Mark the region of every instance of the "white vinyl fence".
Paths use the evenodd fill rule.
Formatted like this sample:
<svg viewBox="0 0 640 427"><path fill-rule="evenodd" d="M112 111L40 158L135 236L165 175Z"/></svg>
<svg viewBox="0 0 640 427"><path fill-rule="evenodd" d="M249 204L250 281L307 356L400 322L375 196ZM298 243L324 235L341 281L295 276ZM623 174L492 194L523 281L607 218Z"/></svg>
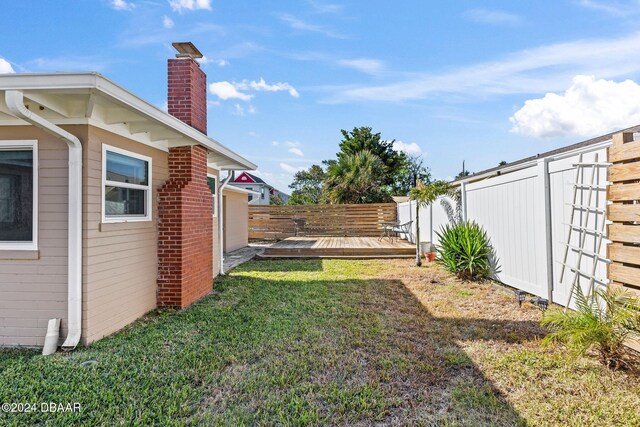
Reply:
<svg viewBox="0 0 640 427"><path fill-rule="evenodd" d="M606 168L600 166L584 167L579 177L574 209L574 187L579 160L582 154L582 165L606 162L606 147L609 141L553 156L540 158L530 162L505 168L499 175L473 178L460 186L461 198L459 213L462 218L475 221L486 230L494 249L497 262L496 278L508 285L566 306L569 290L576 274L584 291L592 279L596 286L606 284L606 243L598 244L598 229L606 230L602 225L606 203ZM439 244L436 232L445 224L458 220L455 200L441 198L427 208L420 208L420 241ZM415 241L415 202L398 203L398 218L400 222L412 221L413 233L408 240ZM572 212L574 229L568 242ZM563 263L568 266L560 280ZM603 257L593 257L596 252ZM581 264L576 268L578 257ZM578 248L583 248L581 257Z"/></svg>

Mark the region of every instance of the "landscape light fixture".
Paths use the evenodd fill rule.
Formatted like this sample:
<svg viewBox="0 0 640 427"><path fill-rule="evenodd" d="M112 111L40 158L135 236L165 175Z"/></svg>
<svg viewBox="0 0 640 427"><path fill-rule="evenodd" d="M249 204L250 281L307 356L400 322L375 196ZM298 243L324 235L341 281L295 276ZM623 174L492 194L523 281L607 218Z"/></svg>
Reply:
<svg viewBox="0 0 640 427"><path fill-rule="evenodd" d="M537 306L543 311L547 310L548 306L548 300L543 298L536 298L531 300L531 303Z"/></svg>
<svg viewBox="0 0 640 427"><path fill-rule="evenodd" d="M526 292L521 290L515 290L515 295L518 303L520 307L521 307L526 298Z"/></svg>

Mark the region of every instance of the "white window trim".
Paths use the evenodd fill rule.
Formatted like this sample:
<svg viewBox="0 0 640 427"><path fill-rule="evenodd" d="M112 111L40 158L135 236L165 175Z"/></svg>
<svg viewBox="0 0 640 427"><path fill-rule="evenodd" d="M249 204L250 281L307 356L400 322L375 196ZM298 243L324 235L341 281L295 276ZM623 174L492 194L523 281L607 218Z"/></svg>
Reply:
<svg viewBox="0 0 640 427"><path fill-rule="evenodd" d="M219 190L218 185L218 176L208 173L207 176L209 178L213 178L215 181L216 191L213 195L214 200L213 201L213 217L217 217L218 203L218 198L217 200Z"/></svg>
<svg viewBox="0 0 640 427"><path fill-rule="evenodd" d="M0 150L23 149L31 149L33 153L33 197L32 220L32 242L0 241L0 250L18 250L31 251L38 250L38 234L39 224L38 215L39 211L38 198L39 185L38 178L38 173L39 169L38 162L38 144L37 140L0 140Z"/></svg>
<svg viewBox="0 0 640 427"><path fill-rule="evenodd" d="M102 206L102 223L146 222L152 220L152 209L153 211L152 198L153 189L152 182L152 158L141 154L104 144L102 146L102 188L101 192L102 198L101 204ZM147 191L146 204L146 216L129 216L107 217L105 207L105 189L106 185L110 185L123 188L139 189ZM106 180L107 164L107 151L127 156L148 162L148 186L142 185L110 181Z"/></svg>

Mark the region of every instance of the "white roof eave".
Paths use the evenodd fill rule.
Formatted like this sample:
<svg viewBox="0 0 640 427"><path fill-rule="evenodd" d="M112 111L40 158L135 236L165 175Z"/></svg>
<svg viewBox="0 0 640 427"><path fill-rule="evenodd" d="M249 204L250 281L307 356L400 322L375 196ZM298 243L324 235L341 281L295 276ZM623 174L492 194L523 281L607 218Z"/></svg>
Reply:
<svg viewBox="0 0 640 427"><path fill-rule="evenodd" d="M255 170L258 166L244 158L218 142L150 103L128 91L100 74L93 73L43 73L21 74L0 74L0 90L21 90L25 91L79 89L94 89L114 102L134 111L161 125L180 133L188 139L205 147L209 150L232 161L235 165L228 169L238 169Z"/></svg>

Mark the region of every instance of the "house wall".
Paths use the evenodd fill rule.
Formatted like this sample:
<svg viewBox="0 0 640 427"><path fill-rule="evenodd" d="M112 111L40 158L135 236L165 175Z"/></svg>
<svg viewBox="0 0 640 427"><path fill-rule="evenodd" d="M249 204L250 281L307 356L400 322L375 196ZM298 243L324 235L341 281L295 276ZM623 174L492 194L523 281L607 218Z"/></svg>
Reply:
<svg viewBox="0 0 640 427"><path fill-rule="evenodd" d="M248 246L248 219L249 215L248 210L248 203L247 194L230 191L224 191L224 251L228 252Z"/></svg>
<svg viewBox="0 0 640 427"><path fill-rule="evenodd" d="M250 202L255 205L270 205L270 196L269 191L267 186L261 183L231 183L228 185L231 185L248 190L254 191L261 194L264 189L264 199L261 195L254 195L254 199Z"/></svg>
<svg viewBox="0 0 640 427"><path fill-rule="evenodd" d="M52 318L63 318L61 336L67 335L67 219L68 150L66 144L32 126L0 126L0 140L37 140L39 169L38 174L38 251L0 251L0 346L43 346L48 320ZM84 145L86 142L86 127L78 126L65 126L66 130L78 136Z"/></svg>
<svg viewBox="0 0 640 427"><path fill-rule="evenodd" d="M168 153L130 140L95 127L78 125L62 127L79 138L83 146L83 299L82 343L87 344L115 332L156 307L157 299L157 256L158 234L157 229L158 189L168 180ZM67 295L68 149L66 144L32 126L5 126L0 129L0 140L38 140L38 178L38 251L0 251L0 346L43 346L49 318L61 318L61 342L67 334ZM102 224L102 148L104 144L152 157L152 221ZM218 218L214 217L212 222L213 232L213 276L219 274L219 261ZM217 176L219 171L209 170Z"/></svg>
<svg viewBox="0 0 640 427"><path fill-rule="evenodd" d="M168 179L167 152L144 145L95 127L90 127L86 146L83 153L84 194L83 273L83 322L82 341L86 344L113 333L156 307L157 253L157 189ZM147 156L152 158L152 221L121 223L102 223L102 149L103 143L112 146Z"/></svg>

